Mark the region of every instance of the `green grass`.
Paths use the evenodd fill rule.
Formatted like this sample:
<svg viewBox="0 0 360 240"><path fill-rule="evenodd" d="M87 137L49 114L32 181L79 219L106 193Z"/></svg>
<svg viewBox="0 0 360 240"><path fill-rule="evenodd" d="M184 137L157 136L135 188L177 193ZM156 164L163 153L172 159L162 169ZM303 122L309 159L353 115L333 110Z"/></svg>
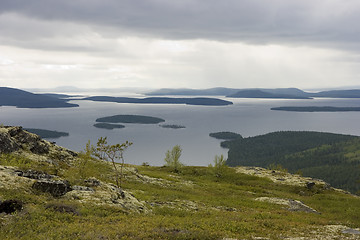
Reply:
<svg viewBox="0 0 360 240"><path fill-rule="evenodd" d="M145 214L129 213L120 207L108 206L99 206L91 204L67 201L61 198L57 199L45 194L36 195L29 191L19 191L12 189L0 188L0 200L13 199L21 199L25 204L25 209L21 212L5 217L0 217L0 239L221 239L225 237L232 238L250 239L254 237L268 237L272 239L278 239L280 235L285 236L295 236L299 233L307 233L310 228L323 226L331 224L340 224L355 228L359 227L360 205L360 199L351 195L328 190L317 189L309 190L304 187L276 184L267 179L238 173L232 168L226 168L222 176L218 178L209 167L183 167L179 173L172 172L170 168L164 167L135 166L140 174L155 178L164 179L165 185L142 183L131 178L127 178L123 185L124 190L132 192L134 196L145 203L153 211ZM92 176L108 182L112 182L112 168L102 162L90 160L84 164L81 159L61 171L63 177L74 183L81 183L81 179ZM322 213L316 214L300 212L290 212L279 205L256 201L255 198L264 196L294 199L299 200ZM34 167L36 163L22 158L18 159L9 155L0 157L2 165L6 165ZM46 204L67 204L73 206L80 214L61 213L46 208ZM191 208L191 204L196 205L195 209ZM83 166L83 170L78 170L79 166Z"/></svg>

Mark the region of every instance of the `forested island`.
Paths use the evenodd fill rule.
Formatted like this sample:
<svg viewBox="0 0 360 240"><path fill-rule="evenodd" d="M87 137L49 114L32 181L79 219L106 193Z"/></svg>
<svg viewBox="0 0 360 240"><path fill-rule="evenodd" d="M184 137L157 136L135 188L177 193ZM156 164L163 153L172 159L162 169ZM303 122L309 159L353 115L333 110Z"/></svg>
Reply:
<svg viewBox="0 0 360 240"><path fill-rule="evenodd" d="M145 124L157 124L165 121L164 119L155 117L139 115L116 115L112 116L104 117L96 119L96 122L109 123L126 123Z"/></svg>
<svg viewBox="0 0 360 240"><path fill-rule="evenodd" d="M107 129L109 130L118 129L125 128L125 126L120 124L103 123L95 123L93 126L97 128Z"/></svg>
<svg viewBox="0 0 360 240"><path fill-rule="evenodd" d="M203 97L193 98L180 98L160 97L138 98L119 97L99 96L92 96L94 97L90 97L79 99L77 100L87 100L105 102L125 103L148 104L180 104L193 105L216 106L221 106L234 104L232 102L215 98L207 98Z"/></svg>
<svg viewBox="0 0 360 240"><path fill-rule="evenodd" d="M254 166L267 167L279 165L293 173L300 172L305 176L309 176L323 179L328 182L333 186L344 189L355 193L360 190L360 184L357 183L360 178L360 137L356 136L320 132L300 131L284 131L282 132L275 132L263 135L245 138L241 138L230 141L221 142L221 146L229 149L227 163L230 166Z"/></svg>
<svg viewBox="0 0 360 240"><path fill-rule="evenodd" d="M185 126L174 124L160 124L162 125L158 125L163 128L175 129L179 129L186 128Z"/></svg>
<svg viewBox="0 0 360 240"><path fill-rule="evenodd" d="M240 138L242 138L242 136L240 134L232 132L224 131L226 132L220 132L210 133L209 136L217 139L226 140L232 140Z"/></svg>
<svg viewBox="0 0 360 240"><path fill-rule="evenodd" d="M41 129L33 128L24 128L24 130L25 130L32 133L36 134L43 138L58 138L66 136L69 136L69 133L65 132L54 131L50 130Z"/></svg>
<svg viewBox="0 0 360 240"><path fill-rule="evenodd" d="M304 112L343 112L356 111L360 111L360 107L342 107L324 106L286 106L282 107L277 107L271 108L271 110L284 111Z"/></svg>

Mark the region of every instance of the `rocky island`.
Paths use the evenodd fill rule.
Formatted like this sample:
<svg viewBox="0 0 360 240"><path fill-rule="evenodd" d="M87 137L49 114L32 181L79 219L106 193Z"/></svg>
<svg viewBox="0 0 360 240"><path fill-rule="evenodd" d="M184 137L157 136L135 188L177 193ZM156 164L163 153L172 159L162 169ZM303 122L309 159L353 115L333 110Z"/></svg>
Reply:
<svg viewBox="0 0 360 240"><path fill-rule="evenodd" d="M32 133L36 134L43 138L53 138L53 139L62 137L69 136L69 133L65 132L54 131L50 130L43 129L31 128L24 128L24 130L25 130Z"/></svg>

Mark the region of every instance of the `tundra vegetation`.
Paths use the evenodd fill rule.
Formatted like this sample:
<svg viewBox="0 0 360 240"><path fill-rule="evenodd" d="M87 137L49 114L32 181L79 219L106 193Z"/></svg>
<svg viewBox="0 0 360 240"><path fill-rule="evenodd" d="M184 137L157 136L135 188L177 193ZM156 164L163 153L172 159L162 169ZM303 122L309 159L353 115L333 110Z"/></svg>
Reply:
<svg viewBox="0 0 360 240"><path fill-rule="evenodd" d="M250 167L225 167L223 157L217 156L212 167L182 166L180 171L174 171L173 167L138 166L104 160L108 145L104 138L93 147L88 143L85 151L72 155L48 143L51 148L49 152L57 150L56 154L34 154L28 147L9 153L0 153L0 204L16 198L19 207L12 214L0 213L0 230L2 239L224 239L228 238L237 239L289 239L293 238L308 239L358 239L360 207L360 198L342 191L332 188L320 181L303 178L282 172ZM39 193L30 187L35 180L19 176L15 172L25 172L29 170L46 173L57 179L67 180L74 190L56 198L48 193ZM124 200L111 197L112 201L96 201L106 189L119 189L116 185L117 180L114 176L114 164L118 170L123 166L123 176L121 190L125 192ZM169 151L171 163L175 158L180 159L181 147L175 147ZM144 208L140 211L127 206L129 198L136 200ZM316 211L291 207L290 203L301 206L305 205ZM52 162L55 158L60 164L57 170ZM221 175L213 174L218 166L221 170ZM96 158L92 154L94 147L98 148ZM292 181L292 175L297 181Z"/></svg>

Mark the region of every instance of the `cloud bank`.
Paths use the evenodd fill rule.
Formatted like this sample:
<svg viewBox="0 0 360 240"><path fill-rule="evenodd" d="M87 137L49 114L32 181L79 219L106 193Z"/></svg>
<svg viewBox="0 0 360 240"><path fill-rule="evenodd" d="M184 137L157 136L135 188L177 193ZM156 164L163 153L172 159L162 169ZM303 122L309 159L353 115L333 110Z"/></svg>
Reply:
<svg viewBox="0 0 360 240"><path fill-rule="evenodd" d="M359 72L360 30L358 24L360 17L360 2L353 0L296 1L280 0L265 1L253 0L189 0L179 1L157 0L64 0L60 1L50 0L13 0L0 2L0 84L15 87L74 85L80 87L100 87L105 83L110 86L119 87L188 87L199 88L220 86L235 87L287 87L292 86L310 88L358 85Z"/></svg>

